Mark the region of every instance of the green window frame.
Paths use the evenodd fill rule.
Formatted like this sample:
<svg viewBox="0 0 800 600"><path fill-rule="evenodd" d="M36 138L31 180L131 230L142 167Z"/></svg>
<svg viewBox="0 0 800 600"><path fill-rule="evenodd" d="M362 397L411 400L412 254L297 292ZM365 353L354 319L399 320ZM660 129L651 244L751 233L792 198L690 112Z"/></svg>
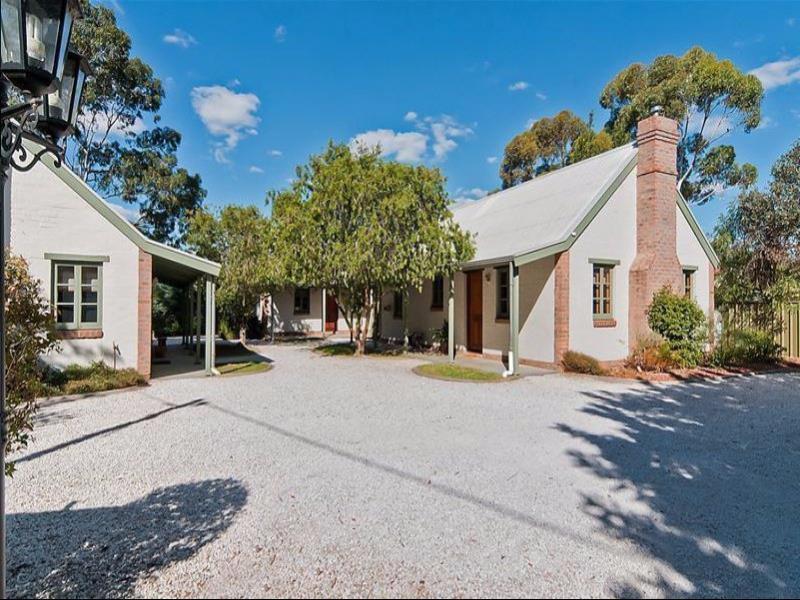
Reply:
<svg viewBox="0 0 800 600"><path fill-rule="evenodd" d="M684 266L682 269L683 276L684 290L684 295L688 298L693 299L695 292L695 274L698 268Z"/></svg>
<svg viewBox="0 0 800 600"><path fill-rule="evenodd" d="M294 293L294 302L293 311L294 315L310 315L310 288L295 288Z"/></svg>
<svg viewBox="0 0 800 600"><path fill-rule="evenodd" d="M495 272L497 281L496 290L496 320L509 320L509 269L506 265L502 267L496 267Z"/></svg>
<svg viewBox="0 0 800 600"><path fill-rule="evenodd" d="M51 305L54 311L57 329L65 330L102 329L103 283L103 266L101 262L79 261L53 261L51 278L52 282Z"/></svg>
<svg viewBox="0 0 800 600"><path fill-rule="evenodd" d="M613 319L613 308L614 300L613 296L614 280L613 272L615 263L611 262L592 262L593 271L592 278L592 314L594 319Z"/></svg>
<svg viewBox="0 0 800 600"><path fill-rule="evenodd" d="M443 276L437 275L432 282L432 294L431 309L438 310L443 309L444 299L444 283Z"/></svg>

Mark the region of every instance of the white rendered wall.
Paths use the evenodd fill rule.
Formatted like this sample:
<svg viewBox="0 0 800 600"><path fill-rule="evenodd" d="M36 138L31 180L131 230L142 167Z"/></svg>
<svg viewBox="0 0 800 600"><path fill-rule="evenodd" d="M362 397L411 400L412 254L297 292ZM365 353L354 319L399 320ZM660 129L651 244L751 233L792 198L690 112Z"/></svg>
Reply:
<svg viewBox="0 0 800 600"><path fill-rule="evenodd" d="M313 332L318 333L322 331L322 291L317 288L310 288L310 310L308 314L294 314L294 289L288 289L276 294L274 298L275 318L275 332L290 333L308 333ZM337 326L339 332L347 332L348 328L345 319L339 314Z"/></svg>
<svg viewBox="0 0 800 600"><path fill-rule="evenodd" d="M629 271L636 254L636 169L630 173L590 224L573 244L569 251L570 280L569 301L570 305L569 348L605 361L620 360L628 357L628 304L629 300L628 281ZM613 270L613 317L616 321L616 327L595 327L592 312L593 266L588 259L607 259L621 261Z"/></svg>
<svg viewBox="0 0 800 600"><path fill-rule="evenodd" d="M694 276L693 289L693 298L704 312L709 316L709 303L710 299L709 288L709 271L711 267L711 263L700 242L695 235L680 208L676 204L677 238L677 252L680 263L685 267L690 266L698 268Z"/></svg>
<svg viewBox="0 0 800 600"><path fill-rule="evenodd" d="M11 217L11 250L28 261L32 275L42 281L42 293L50 302L51 278L51 261L44 258L44 253L109 256L109 261L102 264L102 323L103 337L99 339L61 340L61 352L43 358L58 368L73 363L86 364L99 359L111 364L113 360L113 344L118 344L121 354L117 359L117 366L135 368L137 364L138 316L138 266L139 248L97 212L44 165L39 164L28 173L16 172L12 180Z"/></svg>

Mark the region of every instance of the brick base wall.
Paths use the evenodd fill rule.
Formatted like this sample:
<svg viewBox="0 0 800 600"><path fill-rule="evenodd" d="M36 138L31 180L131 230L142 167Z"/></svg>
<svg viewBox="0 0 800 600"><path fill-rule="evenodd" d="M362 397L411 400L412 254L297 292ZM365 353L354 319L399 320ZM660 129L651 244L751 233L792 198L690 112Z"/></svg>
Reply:
<svg viewBox="0 0 800 600"><path fill-rule="evenodd" d="M564 355L569 349L569 324L570 300L569 296L570 274L570 262L569 251L558 254L555 259L554 280L554 362L559 365Z"/></svg>
<svg viewBox="0 0 800 600"><path fill-rule="evenodd" d="M152 329L152 256L140 249L138 265L138 331L137 354L137 371L146 378L150 379L151 371Z"/></svg>

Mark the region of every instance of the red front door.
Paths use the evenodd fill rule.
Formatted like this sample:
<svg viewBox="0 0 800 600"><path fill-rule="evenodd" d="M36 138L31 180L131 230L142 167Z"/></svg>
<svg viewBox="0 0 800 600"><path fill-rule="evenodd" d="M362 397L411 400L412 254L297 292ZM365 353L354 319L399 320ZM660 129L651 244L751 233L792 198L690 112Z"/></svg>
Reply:
<svg viewBox="0 0 800 600"><path fill-rule="evenodd" d="M482 270L476 270L467 272L467 349L472 352L482 353Z"/></svg>
<svg viewBox="0 0 800 600"><path fill-rule="evenodd" d="M338 309L335 297L329 293L326 296L326 308L325 331L328 332L336 333L338 321Z"/></svg>

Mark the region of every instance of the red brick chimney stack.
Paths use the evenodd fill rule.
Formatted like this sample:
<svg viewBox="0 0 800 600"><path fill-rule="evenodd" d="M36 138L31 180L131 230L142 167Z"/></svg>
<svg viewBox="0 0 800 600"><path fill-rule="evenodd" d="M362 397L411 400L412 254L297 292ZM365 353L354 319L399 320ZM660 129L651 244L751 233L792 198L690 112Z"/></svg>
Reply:
<svg viewBox="0 0 800 600"><path fill-rule="evenodd" d="M648 331L646 312L655 292L667 285L677 292L682 288L682 270L677 255L676 237L677 165L677 147L679 136L677 121L664 117L660 107L655 107L649 116L638 123L637 138L638 151L636 204L637 254L630 271L629 288L629 339L632 347L640 337Z"/></svg>

